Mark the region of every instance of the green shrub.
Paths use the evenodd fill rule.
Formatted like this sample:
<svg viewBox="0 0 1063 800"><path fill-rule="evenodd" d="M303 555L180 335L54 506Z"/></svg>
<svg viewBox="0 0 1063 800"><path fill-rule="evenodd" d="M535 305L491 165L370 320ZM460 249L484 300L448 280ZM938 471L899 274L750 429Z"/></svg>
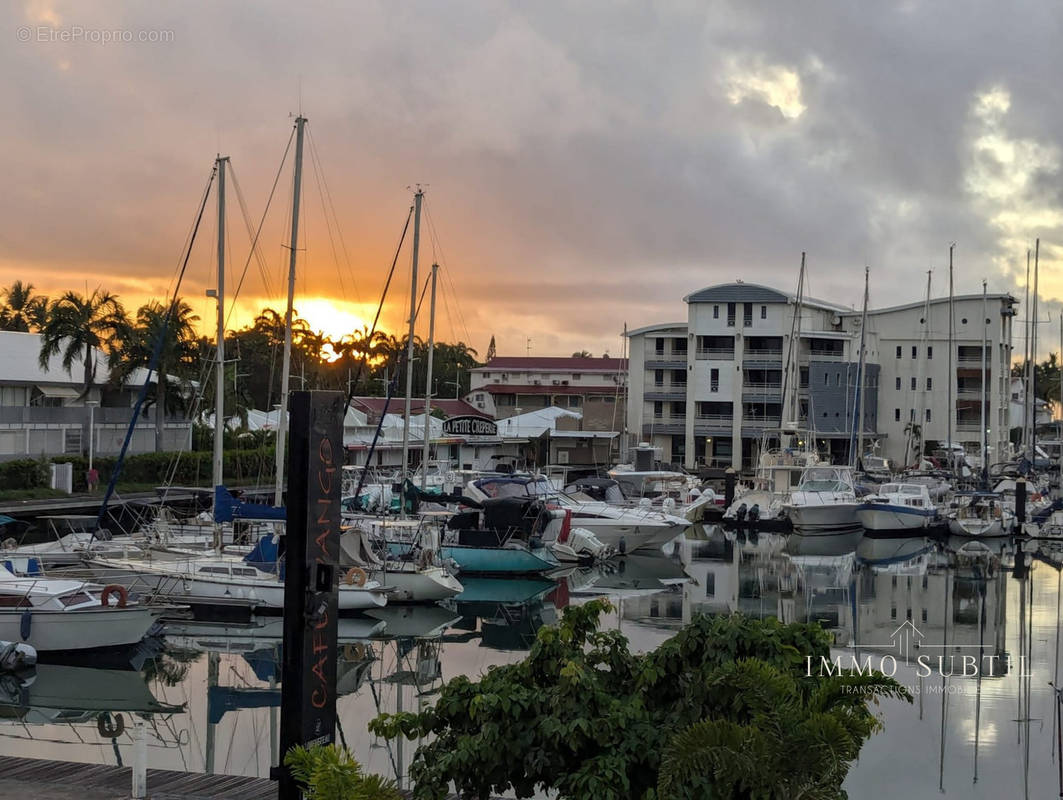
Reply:
<svg viewBox="0 0 1063 800"><path fill-rule="evenodd" d="M402 800L394 782L376 775L365 774L361 767L346 748L318 745L308 749L301 746L294 747L286 754L284 762L291 770L293 776L305 787L303 794L306 800Z"/></svg>
<svg viewBox="0 0 1063 800"><path fill-rule="evenodd" d="M0 462L0 490L19 490L41 488L48 488L50 481L49 461L26 458Z"/></svg>

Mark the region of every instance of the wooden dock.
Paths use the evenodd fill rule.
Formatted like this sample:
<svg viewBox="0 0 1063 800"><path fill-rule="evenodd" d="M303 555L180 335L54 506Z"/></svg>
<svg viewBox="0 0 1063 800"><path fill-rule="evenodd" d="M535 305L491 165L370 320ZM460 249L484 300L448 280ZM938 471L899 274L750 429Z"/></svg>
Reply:
<svg viewBox="0 0 1063 800"><path fill-rule="evenodd" d="M131 793L132 773L129 767L0 756L0 800L128 800ZM277 783L264 778L147 769L147 789L150 800L274 800L277 796ZM451 795L447 800L461 800L457 795ZM409 796L409 791L402 791L403 796Z"/></svg>
<svg viewBox="0 0 1063 800"><path fill-rule="evenodd" d="M124 767L0 756L0 798L26 800L123 800L130 797L132 782L131 768ZM269 779L215 774L211 775L163 770L147 769L147 789L152 800L272 800L277 797L277 785Z"/></svg>

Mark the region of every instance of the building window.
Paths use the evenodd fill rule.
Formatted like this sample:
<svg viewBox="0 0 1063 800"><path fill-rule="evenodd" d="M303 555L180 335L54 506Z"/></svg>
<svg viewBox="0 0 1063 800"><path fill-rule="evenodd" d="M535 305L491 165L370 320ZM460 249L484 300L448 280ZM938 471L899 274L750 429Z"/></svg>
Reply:
<svg viewBox="0 0 1063 800"><path fill-rule="evenodd" d="M767 309L766 305L761 305L760 310L760 319L766 320L767 316Z"/></svg>
<svg viewBox="0 0 1063 800"><path fill-rule="evenodd" d="M902 387L901 384L902 379L898 376L895 380L895 387L897 391L900 391Z"/></svg>
<svg viewBox="0 0 1063 800"><path fill-rule="evenodd" d="M841 373L839 372L837 373L836 374L836 386L841 386L842 381L841 380Z"/></svg>
<svg viewBox="0 0 1063 800"><path fill-rule="evenodd" d="M931 392L932 388L932 379L931 377L927 377L926 382L926 390Z"/></svg>
<svg viewBox="0 0 1063 800"><path fill-rule="evenodd" d="M727 303L727 327L735 327L736 313L736 303Z"/></svg>
<svg viewBox="0 0 1063 800"><path fill-rule="evenodd" d="M654 418L658 419L663 418L663 401L654 401L653 408L653 412Z"/></svg>
<svg viewBox="0 0 1063 800"><path fill-rule="evenodd" d="M933 347L928 345L927 350L927 360L932 359L933 353Z"/></svg>
<svg viewBox="0 0 1063 800"><path fill-rule="evenodd" d="M899 422L901 418L901 412L899 408L895 408L895 421Z"/></svg>
<svg viewBox="0 0 1063 800"><path fill-rule="evenodd" d="M82 450L82 428L68 428L64 430L64 454L80 454Z"/></svg>
<svg viewBox="0 0 1063 800"><path fill-rule="evenodd" d="M751 327L753 319L753 307L751 303L743 303L743 323L744 327Z"/></svg>
<svg viewBox="0 0 1063 800"><path fill-rule="evenodd" d="M655 353L660 356L664 354L665 346L664 348L665 343L663 338L657 338L655 341Z"/></svg>
<svg viewBox="0 0 1063 800"><path fill-rule="evenodd" d="M716 304L713 307L713 319L719 319L719 306L720 305Z"/></svg>
<svg viewBox="0 0 1063 800"><path fill-rule="evenodd" d="M482 375L484 379L486 379L490 378L490 372L484 372Z"/></svg>
<svg viewBox="0 0 1063 800"><path fill-rule="evenodd" d="M719 391L719 369L714 368L710 370L710 392L714 392L714 393Z"/></svg>
<svg viewBox="0 0 1063 800"><path fill-rule="evenodd" d="M918 350L917 346L912 346L912 358L915 359L918 357Z"/></svg>
<svg viewBox="0 0 1063 800"><path fill-rule="evenodd" d="M915 391L917 388L917 378L913 376L911 379L911 390Z"/></svg>
<svg viewBox="0 0 1063 800"><path fill-rule="evenodd" d="M709 572L705 578L705 596L710 598L715 596L715 573Z"/></svg>
<svg viewBox="0 0 1063 800"><path fill-rule="evenodd" d="M929 423L930 421L931 423L931 409L927 408L925 411L925 421Z"/></svg>
<svg viewBox="0 0 1063 800"><path fill-rule="evenodd" d="M898 345L897 347L896 345L896 358L900 359L902 356L902 347Z"/></svg>
<svg viewBox="0 0 1063 800"><path fill-rule="evenodd" d="M921 617L923 622L926 623L928 620L928 613L927 608L923 607L921 613Z"/></svg>
<svg viewBox="0 0 1063 800"><path fill-rule="evenodd" d="M829 386L829 375L828 373L824 373L824 386Z"/></svg>
<svg viewBox="0 0 1063 800"><path fill-rule="evenodd" d="M581 379L581 373L573 373L571 377L572 380L577 380L577 381Z"/></svg>

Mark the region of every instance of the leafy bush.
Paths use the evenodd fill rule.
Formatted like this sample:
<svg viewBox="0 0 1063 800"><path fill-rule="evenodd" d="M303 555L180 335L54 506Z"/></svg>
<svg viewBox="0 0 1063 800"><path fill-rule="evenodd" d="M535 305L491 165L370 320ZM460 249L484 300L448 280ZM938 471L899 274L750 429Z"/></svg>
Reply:
<svg viewBox="0 0 1063 800"><path fill-rule="evenodd" d="M699 616L654 652L634 656L620 631L598 631L598 615L611 607L605 599L566 609L558 627L542 628L525 661L491 669L477 682L457 676L444 687L435 706L420 713L382 714L370 723L370 731L387 738L434 736L434 740L420 747L410 767L415 799L428 800L445 797L452 781L460 792L479 798L513 789L519 797L530 797L537 788L556 791L561 798L612 800L632 798L844 798L841 786L850 763L878 723L866 703L880 696L911 697L894 680L880 675L806 675L806 657L829 657L830 636L815 624L782 624L774 619ZM817 747L814 759L792 757ZM815 787L804 796L796 787Z"/></svg>
<svg viewBox="0 0 1063 800"><path fill-rule="evenodd" d="M303 793L306 800L402 800L394 782L377 775L363 773L362 768L347 749L334 746L323 746L319 745L308 749L301 746L294 747L285 755L285 763L291 770L292 774L305 788Z"/></svg>
<svg viewBox="0 0 1063 800"><path fill-rule="evenodd" d="M208 485L212 474L212 452L192 451L178 454L173 452L144 453L127 456L120 477L120 482L161 485L167 484L199 486ZM252 450L227 450L224 455L224 469L226 480L235 484L257 481L261 478L269 479L273 475L275 454L271 447ZM73 464L75 491L86 491L87 459L79 455L52 459L57 462L68 462ZM94 458L94 466L99 472L101 487L106 487L118 458L109 456Z"/></svg>
<svg viewBox="0 0 1063 800"><path fill-rule="evenodd" d="M27 459L0 462L0 489L6 490L44 488L48 487L50 480L49 462L45 460Z"/></svg>

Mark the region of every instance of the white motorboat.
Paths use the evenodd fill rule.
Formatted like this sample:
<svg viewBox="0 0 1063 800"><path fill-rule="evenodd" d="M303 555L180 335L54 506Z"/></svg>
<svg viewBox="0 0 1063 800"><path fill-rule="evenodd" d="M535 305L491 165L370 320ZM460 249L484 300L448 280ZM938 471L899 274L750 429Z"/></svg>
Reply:
<svg viewBox="0 0 1063 800"><path fill-rule="evenodd" d="M94 573L113 583L136 587L144 587L171 600L198 605L234 605L257 609L284 610L284 582L277 573L256 568L252 555L244 558L225 555L185 555L170 553L167 558L119 559L92 558L88 562ZM386 605L388 592L378 582L369 580L365 571L354 568L341 575L338 597L339 610L362 610Z"/></svg>
<svg viewBox="0 0 1063 800"><path fill-rule="evenodd" d="M819 457L814 451L794 448L771 448L763 451L758 459L757 467L752 486L744 491L738 491L730 507L724 510L723 519L742 521L743 507L747 510L757 505L761 520L774 520L785 516L784 506L789 500L791 493L798 484L806 469L819 464ZM779 431L779 437L786 435Z"/></svg>
<svg viewBox="0 0 1063 800"><path fill-rule="evenodd" d="M949 516L948 529L953 535L968 537L990 537L1003 535L1011 528L1014 521L1014 514L1003 504L1000 494L988 492L975 492L963 496L960 504Z"/></svg>
<svg viewBox="0 0 1063 800"><path fill-rule="evenodd" d="M166 609L158 606L143 605L130 598L126 589L119 586L102 587L76 580L18 577L0 566L0 640L11 642L24 642L40 652L100 649L130 645L140 641L151 629Z"/></svg>
<svg viewBox="0 0 1063 800"><path fill-rule="evenodd" d="M827 534L856 527L860 524L856 513L861 504L856 497L851 470L847 467L820 465L807 468L803 473L799 484L783 507L795 531L804 534Z"/></svg>
<svg viewBox="0 0 1063 800"><path fill-rule="evenodd" d="M906 530L926 528L938 518L938 511L931 499L926 484L898 482L882 484L877 493L867 496L856 512L857 517L862 527L868 530Z"/></svg>
<svg viewBox="0 0 1063 800"><path fill-rule="evenodd" d="M626 508L599 501L582 502L557 489L543 476L493 476L471 481L466 485L466 495L475 500L505 497L532 497L544 499L572 512L571 523L573 527L586 529L603 544L621 553L632 552L644 548L658 548L682 534L691 523L685 518L638 507Z"/></svg>

